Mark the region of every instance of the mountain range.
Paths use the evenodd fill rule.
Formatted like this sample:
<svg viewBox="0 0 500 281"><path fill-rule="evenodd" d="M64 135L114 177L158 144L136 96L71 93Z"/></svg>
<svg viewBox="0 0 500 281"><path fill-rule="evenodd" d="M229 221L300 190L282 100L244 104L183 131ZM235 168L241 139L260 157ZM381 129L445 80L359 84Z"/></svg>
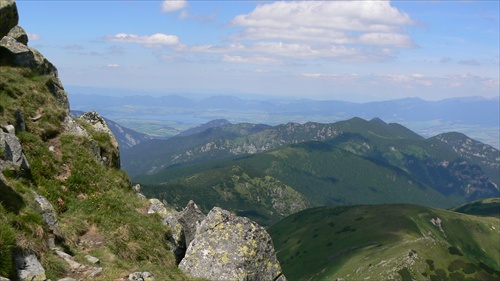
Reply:
<svg viewBox="0 0 500 281"><path fill-rule="evenodd" d="M265 225L269 225L286 216L299 210L313 206L396 203L409 203L444 208L450 208L472 200L499 196L499 153L497 149L474 140L460 133L446 133L427 139L398 124L392 123L388 124L377 118L367 121L360 118L326 124L309 122L304 124L291 123L275 126L251 124L230 124L208 129L201 133L161 140L150 141L136 146L124 152L121 165L132 176L134 181L142 184L146 195L165 199L175 206L182 206L191 199L198 201L202 210L218 205L251 218Z"/></svg>
<svg viewBox="0 0 500 281"><path fill-rule="evenodd" d="M375 102L357 103L331 100L283 99L245 99L232 96L216 96L199 99L193 99L182 96L172 95L157 97L142 95L116 97L94 94L79 94L76 88L69 96L73 110L97 110L104 116L137 131L164 137L170 137L188 128L217 119L225 119L233 123L260 123L274 125L290 122L302 123L309 122L329 123L357 117L368 119L378 117L388 122L394 122L407 126L421 135L428 137L445 132L458 130L474 138L499 148L498 135L500 103L498 99L487 99L476 97L447 99L438 101L428 101L417 98L408 98Z"/></svg>

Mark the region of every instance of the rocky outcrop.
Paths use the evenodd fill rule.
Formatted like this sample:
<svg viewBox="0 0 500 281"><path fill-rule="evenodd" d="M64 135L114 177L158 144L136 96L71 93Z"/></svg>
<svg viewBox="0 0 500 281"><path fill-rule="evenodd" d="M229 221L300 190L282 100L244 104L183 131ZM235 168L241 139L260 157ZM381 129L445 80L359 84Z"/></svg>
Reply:
<svg viewBox="0 0 500 281"><path fill-rule="evenodd" d="M28 38L23 28L17 25L19 19L16 5L14 1L10 0L2 0L0 3L0 64L7 64L17 66L27 67L38 73L51 76L51 79L45 84L59 103L69 114L69 103L67 95L58 76L57 68L40 53L35 49L27 46Z"/></svg>
<svg viewBox="0 0 500 281"><path fill-rule="evenodd" d="M236 216L215 206L210 212L197 230L194 238L189 245L184 258L179 265L180 269L192 276L212 280L278 280L282 281L286 280L276 256L271 238L264 228L247 218Z"/></svg>
<svg viewBox="0 0 500 281"><path fill-rule="evenodd" d="M6 169L18 169L29 170L30 168L29 164L23 152L19 139L15 135L10 133L6 133L0 130L0 172Z"/></svg>
<svg viewBox="0 0 500 281"><path fill-rule="evenodd" d="M24 45L27 45L28 43L28 36L24 29L23 28L19 26L16 26L12 28L7 35L9 37L13 38L18 42Z"/></svg>
<svg viewBox="0 0 500 281"><path fill-rule="evenodd" d="M41 214L43 218L45 223L49 229L50 230L54 232L58 230L59 226L58 220L57 217L57 213L55 209L51 203L43 196L38 194L35 192L33 192L35 202L37 211Z"/></svg>
<svg viewBox="0 0 500 281"><path fill-rule="evenodd" d="M73 274L76 274L80 276L84 277L84 280L92 280L101 273L103 269L102 267L98 267L88 266L80 263L74 260L74 257L56 248L55 247L54 252L54 253L65 261L69 266ZM90 257L94 259L98 260L97 258L89 256Z"/></svg>
<svg viewBox="0 0 500 281"><path fill-rule="evenodd" d="M15 258L15 262L19 281L42 281L46 280L45 270L40 263L34 253L19 253Z"/></svg>
<svg viewBox="0 0 500 281"><path fill-rule="evenodd" d="M63 121L64 133L67 134L77 136L90 137L89 133L80 125L73 120L70 116L66 116L64 120Z"/></svg>
<svg viewBox="0 0 500 281"><path fill-rule="evenodd" d="M19 18L19 17L16 4L13 0L4 0L0 1L0 38L8 34L9 31L18 24Z"/></svg>
<svg viewBox="0 0 500 281"><path fill-rule="evenodd" d="M182 227L185 239L186 246L188 246L194 238L197 230L201 223L206 217L201 210L197 206L194 201L190 200L185 208L181 211L177 217L178 221Z"/></svg>
<svg viewBox="0 0 500 281"><path fill-rule="evenodd" d="M206 216L205 215L191 199L185 208L180 213L171 213L164 216L164 222L171 227L172 232L172 236L167 239L176 258L176 262L180 263L185 256L187 248L193 239L199 226Z"/></svg>
<svg viewBox="0 0 500 281"><path fill-rule="evenodd" d="M107 125L106 121L95 111L91 111L83 114L80 119L91 125L94 130L98 132L105 133L108 135L112 146L108 151L101 151L101 155L102 161L107 165L118 168L120 167L120 157L119 146L117 141L114 135Z"/></svg>
<svg viewBox="0 0 500 281"><path fill-rule="evenodd" d="M181 212L167 209L163 203L157 199L153 198L149 199L150 205L148 210L148 214L152 214L155 213L160 215L164 224L168 225L171 229L171 235L167 236L167 240L178 264L184 258L187 247L194 238L196 232L201 222L205 217L205 216L194 202L191 200Z"/></svg>
<svg viewBox="0 0 500 281"><path fill-rule="evenodd" d="M161 201L155 198L151 198L153 199L149 199L149 201L150 205L147 213L149 214L153 214L155 213L160 215L161 216L165 215L167 214L167 210L164 205Z"/></svg>

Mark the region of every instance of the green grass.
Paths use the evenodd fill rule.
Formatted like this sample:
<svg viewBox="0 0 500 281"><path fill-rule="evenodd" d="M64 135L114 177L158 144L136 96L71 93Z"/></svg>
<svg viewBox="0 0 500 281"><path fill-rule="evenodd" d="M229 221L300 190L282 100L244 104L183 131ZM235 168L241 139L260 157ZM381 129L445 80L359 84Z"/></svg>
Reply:
<svg viewBox="0 0 500 281"><path fill-rule="evenodd" d="M410 174L394 166L368 158L322 142L306 142L301 144L291 145L275 150L246 157L242 157L229 160L170 168L155 175L134 178L143 185L143 190L146 195L166 200L181 209L191 199L195 200L205 212L215 205L249 217L264 225L270 225L299 209L291 210L284 214L279 214L268 201L271 197L269 191L278 183L297 195L285 200L288 206L301 196L308 206L397 203L424 204L436 207L449 208L457 204Z"/></svg>
<svg viewBox="0 0 500 281"><path fill-rule="evenodd" d="M478 280L498 279L500 275L500 238L498 230L499 220L494 218L480 218L432 208L407 205L374 205L372 206L326 207L306 210L288 217L271 227L269 231L272 237L285 275L291 280L334 280L339 277L348 280L362 280L366 278L381 280L397 279L404 280L456 280L461 277ZM441 218L444 233L436 226L431 223L431 219Z"/></svg>
<svg viewBox="0 0 500 281"><path fill-rule="evenodd" d="M194 200L203 212L207 213L215 206L220 206L239 215L248 217L262 225L269 226L286 216L310 206L309 202L300 194L282 182L270 176L265 176L237 166L233 166L213 170L205 173L193 174L188 177L178 180L172 180L168 184L154 185L143 185L143 193L149 197L167 199L170 204L181 210L190 200Z"/></svg>
<svg viewBox="0 0 500 281"><path fill-rule="evenodd" d="M458 207L454 208L453 207L453 211L468 214L474 215L489 216L500 218L500 198L487 198L489 199L484 199L468 203Z"/></svg>
<svg viewBox="0 0 500 281"><path fill-rule="evenodd" d="M83 257L87 252L101 259L102 272L95 280L115 280L135 271L151 271L157 280L188 280L187 276L177 269L173 255L165 242L165 237L170 234L170 229L162 224L158 216L145 214L146 202L137 199L130 186L129 178L124 171L105 165L91 151L97 147L101 149L101 156L118 161L118 155L114 155L109 135L92 130L86 123L80 122L92 136L92 140L86 138L63 134L62 120L66 112L59 105L46 86L50 77L37 74L28 69L0 66L0 125L16 124L15 112L22 112L26 122L26 131L16 132L30 166L29 172L7 170L2 173L6 179L0 181L0 275L17 280L13 257L17 251L29 251L35 253L45 268L47 277L54 280L67 276L71 271L67 263L48 249L45 242L51 234L41 215L36 209L32 191L45 196L56 209L60 228L55 231L57 246L72 254L78 262L87 263ZM90 231L97 233L103 242L99 247L84 250L78 243L82 236ZM34 121L29 118L42 114L39 120ZM50 145L54 147L54 152L49 150Z"/></svg>
<svg viewBox="0 0 500 281"><path fill-rule="evenodd" d="M0 124L16 124L16 120L15 116L18 111L22 112L28 129L45 140L49 139L57 135L62 130L61 123L65 115L65 110L58 106L55 97L51 95L46 84L51 78L50 76L38 75L30 69L0 66L0 100L2 101L0 105ZM34 117L41 114L41 119L33 122L29 117Z"/></svg>

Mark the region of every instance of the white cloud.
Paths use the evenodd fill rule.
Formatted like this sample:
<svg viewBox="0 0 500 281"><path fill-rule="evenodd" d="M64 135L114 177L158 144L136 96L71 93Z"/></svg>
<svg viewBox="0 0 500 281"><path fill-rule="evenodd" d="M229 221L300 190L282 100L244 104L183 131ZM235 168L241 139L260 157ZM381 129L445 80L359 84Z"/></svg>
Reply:
<svg viewBox="0 0 500 281"><path fill-rule="evenodd" d="M186 7L187 5L187 1L185 0L166 0L162 2L162 12L168 13L180 10Z"/></svg>
<svg viewBox="0 0 500 281"><path fill-rule="evenodd" d="M266 40L270 39L289 40L297 40L311 42L325 42L333 44L375 44L393 45L397 47L408 47L413 46L411 38L404 34L406 26L416 24L408 15L391 6L389 1L293 1L291 2L277 2L257 6L251 13L237 16L231 21L232 25L246 28L235 38L253 40Z"/></svg>
<svg viewBox="0 0 500 281"><path fill-rule="evenodd" d="M105 66L108 68L117 68L121 66L118 64L109 64Z"/></svg>
<svg viewBox="0 0 500 281"><path fill-rule="evenodd" d="M104 39L108 41L116 42L131 43L135 43L144 45L148 47L169 46L173 46L181 44L178 37L174 35L170 35L159 33L154 34L150 36L141 36L133 34L119 33L120 34L106 36Z"/></svg>
<svg viewBox="0 0 500 281"><path fill-rule="evenodd" d="M41 36L39 34L31 33L27 32L28 39L31 41L33 41L41 39Z"/></svg>
<svg viewBox="0 0 500 281"><path fill-rule="evenodd" d="M226 62L235 63L256 64L271 65L283 64L284 63L280 60L273 58L261 56L247 56L249 57L234 55L235 56L229 55L225 55L222 57L222 61Z"/></svg>

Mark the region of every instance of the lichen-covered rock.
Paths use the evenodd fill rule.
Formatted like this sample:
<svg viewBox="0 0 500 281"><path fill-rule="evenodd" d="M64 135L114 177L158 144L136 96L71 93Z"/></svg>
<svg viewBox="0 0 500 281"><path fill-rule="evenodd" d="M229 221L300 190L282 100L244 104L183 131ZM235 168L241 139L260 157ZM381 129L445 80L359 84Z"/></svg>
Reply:
<svg viewBox="0 0 500 281"><path fill-rule="evenodd" d="M80 119L86 122L92 126L95 131L108 134L111 142L111 147L112 145L111 151L101 151L102 161L106 164L113 167L120 168L120 157L119 146L115 136L109 128L105 120L95 111L91 111L83 114Z"/></svg>
<svg viewBox="0 0 500 281"><path fill-rule="evenodd" d="M194 238L189 245L184 258L179 265L180 269L191 276L215 280L286 280L282 273L281 268L276 256L272 239L265 229L247 218L236 216L215 206L210 212L197 230Z"/></svg>
<svg viewBox="0 0 500 281"><path fill-rule="evenodd" d="M48 228L52 231L57 231L59 226L57 217L57 213L55 209L51 203L43 196L38 194L35 192L33 192L34 198L36 204L36 208L41 214Z"/></svg>
<svg viewBox="0 0 500 281"><path fill-rule="evenodd" d="M28 42L28 36L24 29L21 27L17 25L11 29L7 35L8 36L15 39L18 42L27 46Z"/></svg>
<svg viewBox="0 0 500 281"><path fill-rule="evenodd" d="M4 169L9 166L13 166L16 168L20 168L25 170L29 170L30 168L29 164L23 152L22 151L22 147L18 138L13 134L5 133L0 129L0 170Z"/></svg>
<svg viewBox="0 0 500 281"><path fill-rule="evenodd" d="M156 280L150 272L135 272L128 275L128 280L131 281L156 281Z"/></svg>
<svg viewBox="0 0 500 281"><path fill-rule="evenodd" d="M185 208L180 212L173 212L173 211L163 215L163 222L171 227L171 237L166 238L176 258L176 262L179 264L184 257L188 246L193 239L199 226L206 216L191 199Z"/></svg>
<svg viewBox="0 0 500 281"><path fill-rule="evenodd" d="M182 226L185 238L186 245L189 245L193 239L199 226L206 216L203 213L194 202L195 201L190 200L186 207L179 213L178 217L178 221Z"/></svg>
<svg viewBox="0 0 500 281"><path fill-rule="evenodd" d="M15 256L15 262L19 281L42 281L46 280L45 270L40 263L37 258L33 253L21 253Z"/></svg>
<svg viewBox="0 0 500 281"><path fill-rule="evenodd" d="M164 215L167 214L167 210L164 205L161 201L155 198L151 198L153 199L149 199L150 205L150 206L147 213L150 214L156 213L160 215Z"/></svg>
<svg viewBox="0 0 500 281"><path fill-rule="evenodd" d="M0 38L8 34L8 33L12 28L18 24L19 18L19 17L16 4L14 0L1 0L0 3Z"/></svg>

